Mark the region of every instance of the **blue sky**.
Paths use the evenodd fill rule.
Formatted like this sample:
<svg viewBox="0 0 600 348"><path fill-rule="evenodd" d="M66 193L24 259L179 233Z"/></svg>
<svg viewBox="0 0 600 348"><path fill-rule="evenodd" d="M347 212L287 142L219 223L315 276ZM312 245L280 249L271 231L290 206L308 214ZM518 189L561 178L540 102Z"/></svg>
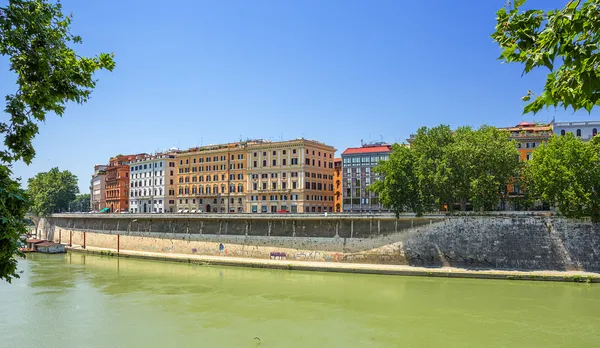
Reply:
<svg viewBox="0 0 600 348"><path fill-rule="evenodd" d="M72 171L79 177L82 192L87 192L94 164L106 163L111 156L120 153L153 152L171 147L185 149L193 146L235 141L241 138L288 139L302 137L318 140L337 147L339 155L346 147L360 146L361 140L401 142L419 127L446 124L453 126L488 124L507 127L525 120L532 121L600 119L598 109L592 113L552 110L535 115L522 115L523 102L519 99L529 90L540 92L546 72L541 70L521 78L522 66L502 64L497 58L500 49L489 39L495 24L495 13L506 0L367 1L301 0L212 1L182 0L177 2L120 0L91 1L63 0L64 12L74 12L73 32L82 36L84 43L76 48L83 55L93 55L100 52L114 52L117 65L113 73L97 73L99 81L91 100L85 105L70 105L63 118L49 117L34 142L38 155L30 166L16 164L14 172L25 180L54 166ZM0 56L0 96L15 91L14 77L7 73L7 60ZM567 0L529 0L527 6L546 9L564 6Z"/></svg>

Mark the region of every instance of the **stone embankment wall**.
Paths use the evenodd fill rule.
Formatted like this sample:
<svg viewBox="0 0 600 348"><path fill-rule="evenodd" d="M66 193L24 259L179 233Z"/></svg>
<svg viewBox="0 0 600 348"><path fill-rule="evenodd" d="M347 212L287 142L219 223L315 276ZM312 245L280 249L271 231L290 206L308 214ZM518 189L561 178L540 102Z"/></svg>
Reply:
<svg viewBox="0 0 600 348"><path fill-rule="evenodd" d="M600 271L600 224L583 221L541 216L474 216L452 217L435 216L419 218L409 217L402 218L334 215L326 216L298 216L206 215L198 216L176 215L70 215L62 214L41 220L38 229L40 237L67 244L126 250L172 253L319 261L394 264L408 264L418 266L447 266L479 268L538 270L582 270L596 272Z"/></svg>

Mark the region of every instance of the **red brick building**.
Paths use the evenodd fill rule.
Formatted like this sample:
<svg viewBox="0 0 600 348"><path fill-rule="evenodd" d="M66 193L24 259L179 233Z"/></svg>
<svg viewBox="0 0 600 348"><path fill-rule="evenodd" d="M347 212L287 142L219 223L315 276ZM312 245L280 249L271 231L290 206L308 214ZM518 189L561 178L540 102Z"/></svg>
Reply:
<svg viewBox="0 0 600 348"><path fill-rule="evenodd" d="M106 203L106 207L110 209L110 212L127 212L129 208L129 184L130 180L129 175L129 162L134 160L139 156L146 156L146 154L140 154L138 155L119 155L110 159L110 164L105 168L106 174L105 195Z"/></svg>

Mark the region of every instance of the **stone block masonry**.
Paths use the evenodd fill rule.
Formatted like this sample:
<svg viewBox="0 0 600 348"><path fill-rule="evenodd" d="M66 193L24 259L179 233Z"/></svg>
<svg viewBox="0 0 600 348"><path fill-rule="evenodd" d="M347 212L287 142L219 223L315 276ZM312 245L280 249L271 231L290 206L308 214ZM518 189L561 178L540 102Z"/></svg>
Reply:
<svg viewBox="0 0 600 348"><path fill-rule="evenodd" d="M303 215L198 215L170 214L150 215L142 214L110 215L58 214L41 221L37 230L41 237L66 244L132 251L290 260L407 265L427 267L447 266L480 269L544 270L565 271L575 270L593 272L600 272L600 224L583 221L541 216L471 216L453 217L435 216L419 218L405 217L334 215L325 216Z"/></svg>

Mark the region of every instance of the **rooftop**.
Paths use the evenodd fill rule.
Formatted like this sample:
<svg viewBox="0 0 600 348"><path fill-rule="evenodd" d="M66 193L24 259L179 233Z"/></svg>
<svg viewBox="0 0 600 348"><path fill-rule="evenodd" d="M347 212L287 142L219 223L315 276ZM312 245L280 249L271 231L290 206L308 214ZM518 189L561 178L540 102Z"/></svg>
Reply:
<svg viewBox="0 0 600 348"><path fill-rule="evenodd" d="M376 146L365 146L354 148L349 148L345 150L342 154L342 156L347 155L359 154L374 153L384 153L391 152L391 145L378 145Z"/></svg>
<svg viewBox="0 0 600 348"><path fill-rule="evenodd" d="M531 132L548 131L552 131L553 127L553 123L547 124L539 124L528 122L522 122L515 126L499 128L499 129L504 130L516 132L523 131Z"/></svg>

